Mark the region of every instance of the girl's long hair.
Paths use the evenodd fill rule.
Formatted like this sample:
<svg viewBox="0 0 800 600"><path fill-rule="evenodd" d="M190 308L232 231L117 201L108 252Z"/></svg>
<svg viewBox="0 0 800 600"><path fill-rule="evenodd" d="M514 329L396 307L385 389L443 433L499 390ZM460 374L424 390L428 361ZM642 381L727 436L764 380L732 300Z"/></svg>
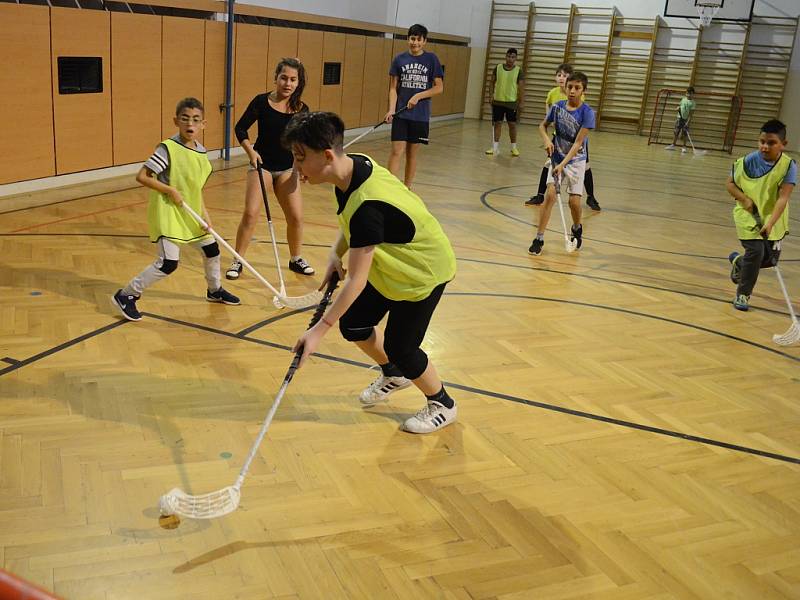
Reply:
<svg viewBox="0 0 800 600"><path fill-rule="evenodd" d="M303 65L297 58L282 58L277 65L275 71L275 79L277 79L285 66L297 70L298 76L298 84L288 101L288 106L291 112L295 113L300 111L303 106L301 98L306 82L305 70Z"/></svg>

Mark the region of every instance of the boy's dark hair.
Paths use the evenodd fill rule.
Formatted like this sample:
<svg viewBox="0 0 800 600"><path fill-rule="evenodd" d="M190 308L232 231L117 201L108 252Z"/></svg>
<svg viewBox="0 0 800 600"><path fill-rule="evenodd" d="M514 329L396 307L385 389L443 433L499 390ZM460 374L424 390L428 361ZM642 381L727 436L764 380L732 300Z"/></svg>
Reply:
<svg viewBox="0 0 800 600"><path fill-rule="evenodd" d="M690 93L694 94L695 93L695 89L693 86L689 86L686 91L688 92L686 93Z"/></svg>
<svg viewBox="0 0 800 600"><path fill-rule="evenodd" d="M574 69L572 65L568 63L562 63L556 68L555 73L562 72L567 73L565 74L570 75L573 73Z"/></svg>
<svg viewBox="0 0 800 600"><path fill-rule="evenodd" d="M419 24L415 24L409 27L407 37L415 36L419 36L426 40L428 36L428 29L423 25Z"/></svg>
<svg viewBox="0 0 800 600"><path fill-rule="evenodd" d="M510 54L518 55L518 52L516 48L509 48L506 53L507 55Z"/></svg>
<svg viewBox="0 0 800 600"><path fill-rule="evenodd" d="M187 108L192 109L197 109L204 113L204 107L201 101L193 97L186 97L181 100L177 103L175 115L179 116L182 111Z"/></svg>
<svg viewBox="0 0 800 600"><path fill-rule="evenodd" d="M771 119L764 123L759 131L765 133L778 135L781 140L785 140L787 131L786 126L784 123L777 119Z"/></svg>
<svg viewBox="0 0 800 600"><path fill-rule="evenodd" d="M344 124L341 118L333 112L303 112L295 114L285 129L281 140L284 147L289 150L296 144L300 144L317 151L332 149L340 153L342 148L344 129Z"/></svg>
<svg viewBox="0 0 800 600"><path fill-rule="evenodd" d="M579 71L575 71L575 72L569 75L566 83L573 81L578 81L582 83L584 90L588 88L588 77L584 73Z"/></svg>
<svg viewBox="0 0 800 600"><path fill-rule="evenodd" d="M275 71L275 79L277 79L284 67L295 68L298 74L298 84L288 101L288 107L293 112L299 112L303 105L301 98L306 82L305 70L303 65L297 58L282 58L277 65Z"/></svg>

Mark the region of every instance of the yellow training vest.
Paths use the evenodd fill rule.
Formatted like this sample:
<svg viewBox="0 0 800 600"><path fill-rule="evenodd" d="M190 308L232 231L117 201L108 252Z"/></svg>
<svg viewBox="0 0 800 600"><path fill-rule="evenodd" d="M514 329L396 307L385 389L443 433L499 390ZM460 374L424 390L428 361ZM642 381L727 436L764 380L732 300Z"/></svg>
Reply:
<svg viewBox="0 0 800 600"><path fill-rule="evenodd" d="M498 64L496 68L496 79L493 99L498 102L513 103L517 101L518 89L517 83L520 70L520 66L514 66L510 71L505 69L503 64Z"/></svg>
<svg viewBox="0 0 800 600"><path fill-rule="evenodd" d="M760 177L752 178L745 172L745 157L739 158L734 164L734 182L748 197L752 199L758 211L762 225L769 221L779 196L779 191L793 160L786 154L782 152L781 156L769 172ZM753 214L747 211L737 202L734 207L733 212L738 238L743 240L754 239L761 239L758 226ZM788 215L789 209L788 204L782 214L775 223L769 236L770 241L780 240L788 233Z"/></svg>
<svg viewBox="0 0 800 600"><path fill-rule="evenodd" d="M171 139L162 142L169 152L169 186L177 188L186 203L202 217L203 211L202 189L211 173L212 169L206 153L191 149ZM186 211L174 204L168 196L154 190L150 192L147 214L150 241L155 242L161 237L165 237L176 243L186 243L196 241L209 236Z"/></svg>
<svg viewBox="0 0 800 600"><path fill-rule="evenodd" d="M397 301L418 301L427 298L435 287L452 279L456 271L455 255L449 241L438 222L430 213L420 198L412 192L387 170L376 163L369 156L363 155L373 164L371 176L351 194L342 212L338 215L339 225L348 244L350 243L350 220L360 206L370 200L383 202L400 210L410 218L415 228L415 234L411 242L396 244L386 242L376 245L368 278L369 283L386 298Z"/></svg>

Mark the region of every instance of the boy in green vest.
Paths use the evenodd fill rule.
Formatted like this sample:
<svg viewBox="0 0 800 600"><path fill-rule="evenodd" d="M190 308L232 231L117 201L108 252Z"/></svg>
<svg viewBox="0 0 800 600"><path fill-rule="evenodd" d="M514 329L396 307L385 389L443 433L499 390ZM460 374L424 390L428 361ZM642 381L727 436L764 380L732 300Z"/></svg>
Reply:
<svg viewBox="0 0 800 600"><path fill-rule="evenodd" d="M729 257L731 264L731 278L738 286L733 304L736 309L744 311L749 310L749 299L761 269L776 266L780 256L782 238L788 233L788 202L797 180L797 164L784 151L786 144L786 127L780 120L772 119L762 126L759 138L759 149L737 160L734 164L726 185L727 191L736 199L733 214L738 236L745 251L744 255L732 251Z"/></svg>
<svg viewBox="0 0 800 600"><path fill-rule="evenodd" d="M239 298L222 289L220 278L220 252L216 242L181 206L185 202L197 212L203 214L205 222L211 224L203 203L202 190L212 170L205 148L195 139L205 127L203 104L198 99L189 97L178 102L174 121L179 133L159 144L155 151L142 167L136 177L137 182L151 189L147 213L150 242L158 244L158 259L112 296L112 304L127 320L138 321L143 317L135 305L144 290L177 269L181 246L187 243L203 251L207 288L206 301L231 305L241 304Z"/></svg>
<svg viewBox="0 0 800 600"><path fill-rule="evenodd" d="M517 112L521 102L523 90L523 75L520 67L516 66L517 54L516 48L508 48L505 58L505 63L496 65L492 77L493 94L492 105L493 137L493 147L486 150L486 155L497 155L499 150L499 144L502 128L502 124L504 117L508 124L511 147L511 155L517 158L520 154L516 142L516 132Z"/></svg>
<svg viewBox="0 0 800 600"><path fill-rule="evenodd" d="M335 186L335 208L341 233L332 247L323 283L323 288L335 270L343 277L342 257L348 252L347 279L337 297L319 322L298 339L294 349L304 348L300 364L317 349L323 337L337 322L344 339L353 342L380 366L381 375L359 395L361 404L367 406L386 401L391 393L414 384L427 398L426 406L403 423L403 430L413 433L430 433L455 422L457 411L455 403L443 386L434 366L420 347L432 316L446 285L455 275L455 257L451 246L439 223L428 211L421 199L389 172L364 154L344 154L342 146L344 124L338 116L329 112L296 114L284 132L284 145L292 150L295 167L312 184L330 183ZM388 312L385 332L376 327Z"/></svg>

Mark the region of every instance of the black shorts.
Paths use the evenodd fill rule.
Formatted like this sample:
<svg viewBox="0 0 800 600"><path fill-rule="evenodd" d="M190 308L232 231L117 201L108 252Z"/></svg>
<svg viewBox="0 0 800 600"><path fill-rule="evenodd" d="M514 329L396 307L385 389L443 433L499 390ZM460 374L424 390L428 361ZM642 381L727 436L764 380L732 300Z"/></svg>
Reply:
<svg viewBox="0 0 800 600"><path fill-rule="evenodd" d="M429 122L417 121L395 117L392 121L391 141L403 141L413 144L423 144L427 145L429 142Z"/></svg>
<svg viewBox="0 0 800 600"><path fill-rule="evenodd" d="M675 123L674 130L675 136L682 132L688 132L688 122L679 116Z"/></svg>
<svg viewBox="0 0 800 600"><path fill-rule="evenodd" d="M419 350L424 338L434 311L437 306L447 283L441 284L434 288L426 298L418 301L397 301L388 299L368 282L365 288L339 320L339 327L347 340L346 330L354 331L372 329L377 326L388 312L388 317L384 332L384 348L392 348L404 354L417 351L419 364L415 366L413 373L403 374L412 379L417 378L427 367L427 359L424 353Z"/></svg>
<svg viewBox="0 0 800 600"><path fill-rule="evenodd" d="M509 123L515 123L517 120L517 110L508 108L507 107L493 104L492 107L492 122L502 122L504 118Z"/></svg>

